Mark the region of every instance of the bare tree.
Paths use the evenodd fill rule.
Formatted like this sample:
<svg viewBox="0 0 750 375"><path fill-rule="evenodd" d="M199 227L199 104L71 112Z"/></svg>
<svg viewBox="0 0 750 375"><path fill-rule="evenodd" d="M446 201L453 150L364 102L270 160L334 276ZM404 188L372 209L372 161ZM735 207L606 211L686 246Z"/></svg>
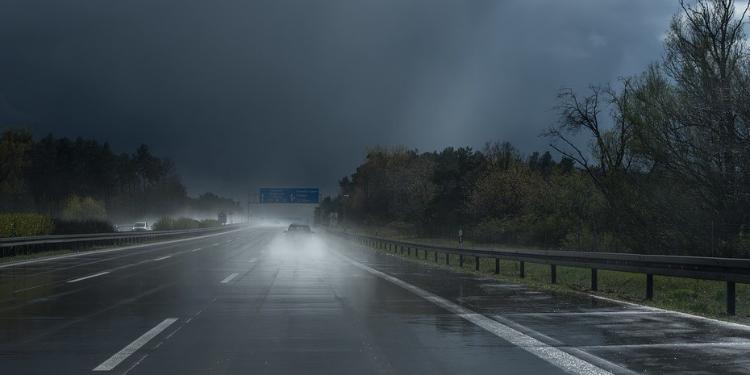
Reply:
<svg viewBox="0 0 750 375"><path fill-rule="evenodd" d="M549 145L563 155L573 160L583 168L593 180L597 186L606 195L611 193L609 178L626 175L633 165L634 158L630 146L633 135L632 126L624 112L629 99L629 80L623 80L623 90L619 93L609 87L591 86L589 95L580 98L572 89L562 89L558 95L559 104L557 108L560 114L558 124L543 134L557 141ZM591 136L592 146L588 151L578 146L573 138L582 131ZM612 123L609 127L602 125L602 109L609 109Z"/></svg>
<svg viewBox="0 0 750 375"><path fill-rule="evenodd" d="M580 98L571 90L563 90L559 96L560 122L546 134L557 141L551 146L564 155L573 159L584 168L611 203L618 203L617 195L629 191L620 185L629 185L639 199L643 199L644 177L657 172L659 185L669 181L682 189L680 193L697 202L690 207L675 208L677 200L684 204L685 199L658 192L659 187L649 186L653 200L647 203L670 208L673 224L686 223L694 216L718 221L724 232L721 236L726 240L736 237L744 224L750 222L750 75L750 60L743 28L750 2L738 8L733 0L699 0L689 3L683 0L680 4L680 12L672 19L665 43L665 58L639 76L623 80L622 88L616 91L608 87L592 87L589 96ZM573 137L583 130L591 139L592 147L586 151L575 144ZM605 106L610 110L607 126L603 126L601 117ZM643 209L632 209L634 213L647 222ZM686 238L694 228L680 228ZM661 221L667 214L659 211L657 216ZM661 191L670 191L666 186Z"/></svg>

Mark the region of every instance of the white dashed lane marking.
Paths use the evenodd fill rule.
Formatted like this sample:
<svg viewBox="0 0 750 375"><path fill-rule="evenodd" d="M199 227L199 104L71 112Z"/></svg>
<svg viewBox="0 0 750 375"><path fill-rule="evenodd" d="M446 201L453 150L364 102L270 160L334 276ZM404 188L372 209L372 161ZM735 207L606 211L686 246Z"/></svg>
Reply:
<svg viewBox="0 0 750 375"><path fill-rule="evenodd" d="M110 273L109 271L106 271L102 272L86 276L70 280L66 281L69 283L74 283L93 278L100 276L102 276Z"/></svg>
<svg viewBox="0 0 750 375"><path fill-rule="evenodd" d="M239 275L238 273L233 273L231 274L221 281L222 284L226 284L233 280L233 279Z"/></svg>
<svg viewBox="0 0 750 375"><path fill-rule="evenodd" d="M176 318L167 318L156 326L151 329L132 342L121 350L93 369L93 371L110 371L145 345L151 340L162 332L179 319Z"/></svg>

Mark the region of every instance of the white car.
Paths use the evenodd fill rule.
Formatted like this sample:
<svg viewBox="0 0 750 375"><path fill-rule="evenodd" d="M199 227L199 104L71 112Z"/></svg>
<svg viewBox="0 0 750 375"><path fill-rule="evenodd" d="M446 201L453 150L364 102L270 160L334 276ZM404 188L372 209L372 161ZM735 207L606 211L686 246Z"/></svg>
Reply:
<svg viewBox="0 0 750 375"><path fill-rule="evenodd" d="M146 222L135 222L132 227L132 231L148 231L152 229L147 225L147 223Z"/></svg>

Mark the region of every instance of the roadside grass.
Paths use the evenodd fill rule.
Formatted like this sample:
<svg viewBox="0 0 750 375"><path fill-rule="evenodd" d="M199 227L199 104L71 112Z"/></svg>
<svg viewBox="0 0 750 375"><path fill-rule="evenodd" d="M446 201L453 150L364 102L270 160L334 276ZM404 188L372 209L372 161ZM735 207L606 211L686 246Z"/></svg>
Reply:
<svg viewBox="0 0 750 375"><path fill-rule="evenodd" d="M495 274L495 258L480 258L479 271L475 271L476 259L465 255L463 267L459 267L460 255L450 254L450 266L446 265L446 255L440 252L435 263L435 252L420 250L416 258L413 249L410 254L383 250L378 250L415 261L437 265L461 272L475 273L484 277L493 277L505 281L522 284L541 290L554 291L560 293L587 293L629 302L734 322L750 324L750 284L736 284L736 316L728 316L725 311L726 307L726 286L724 282L663 276L654 275L654 299L650 300L645 299L646 281L646 274L602 270L598 270L598 291L591 291L590 286L591 272L589 268L556 266L557 284L551 284L551 270L549 265L524 262L525 278L520 277L520 263L516 261L500 260L500 274ZM437 244L435 240L429 244Z"/></svg>

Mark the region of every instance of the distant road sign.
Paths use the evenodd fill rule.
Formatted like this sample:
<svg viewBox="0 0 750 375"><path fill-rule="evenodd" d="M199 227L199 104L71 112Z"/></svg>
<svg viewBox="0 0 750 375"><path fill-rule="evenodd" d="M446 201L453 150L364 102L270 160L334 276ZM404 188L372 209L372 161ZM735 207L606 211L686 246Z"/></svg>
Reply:
<svg viewBox="0 0 750 375"><path fill-rule="evenodd" d="M260 188L260 203L286 203L309 204L315 204L319 203L319 198L320 194L318 188Z"/></svg>

